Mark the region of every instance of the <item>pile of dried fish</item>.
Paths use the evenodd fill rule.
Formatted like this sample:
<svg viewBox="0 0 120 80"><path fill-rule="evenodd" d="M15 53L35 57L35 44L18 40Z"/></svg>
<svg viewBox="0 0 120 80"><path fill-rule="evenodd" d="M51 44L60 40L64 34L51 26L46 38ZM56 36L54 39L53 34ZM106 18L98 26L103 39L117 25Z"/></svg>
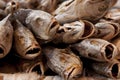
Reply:
<svg viewBox="0 0 120 80"><path fill-rule="evenodd" d="M0 0L0 80L120 80L120 0Z"/></svg>

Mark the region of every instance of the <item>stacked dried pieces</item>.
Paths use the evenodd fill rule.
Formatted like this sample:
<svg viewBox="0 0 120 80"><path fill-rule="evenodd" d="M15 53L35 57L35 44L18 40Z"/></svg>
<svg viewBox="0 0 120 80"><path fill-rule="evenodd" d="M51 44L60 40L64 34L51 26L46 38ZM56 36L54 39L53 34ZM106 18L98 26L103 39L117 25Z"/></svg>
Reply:
<svg viewBox="0 0 120 80"><path fill-rule="evenodd" d="M0 61L0 79L5 80L109 80L113 80L120 79L120 47L119 49L120 39L119 37L120 33L120 21L119 23L120 18L119 11L118 0L0 0L0 20L1 18L0 25L0 56L1 60Z"/></svg>

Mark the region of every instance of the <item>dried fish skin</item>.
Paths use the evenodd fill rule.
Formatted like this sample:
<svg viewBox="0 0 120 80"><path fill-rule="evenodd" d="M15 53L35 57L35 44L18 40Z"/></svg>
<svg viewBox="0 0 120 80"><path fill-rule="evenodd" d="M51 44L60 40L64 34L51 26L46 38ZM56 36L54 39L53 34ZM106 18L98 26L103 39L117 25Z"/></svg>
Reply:
<svg viewBox="0 0 120 80"><path fill-rule="evenodd" d="M40 57L37 58L33 60L29 60L21 59L17 62L19 63L16 63L16 67L18 68L19 72L23 72L27 73L36 72L37 74L44 75L44 73L47 68L46 64L40 59L39 60Z"/></svg>
<svg viewBox="0 0 120 80"><path fill-rule="evenodd" d="M120 25L117 23L110 21L102 21L95 24L96 31L96 35L95 35L92 37L99 38L106 40L110 40L114 38L114 37L120 33Z"/></svg>
<svg viewBox="0 0 120 80"><path fill-rule="evenodd" d="M111 0L103 0L105 1L101 0L95 0L97 1L89 0L68 0L66 1L65 1L58 7L54 13L56 15L55 17L60 24L63 24L67 22L71 22L76 20L79 19L84 19L92 21L95 21L101 18L102 17L103 17L110 7L110 4Z"/></svg>
<svg viewBox="0 0 120 80"><path fill-rule="evenodd" d="M0 79L3 80L40 80L40 75L39 75L35 73L16 73L12 74L0 73Z"/></svg>
<svg viewBox="0 0 120 80"><path fill-rule="evenodd" d="M82 63L79 57L73 54L70 50L64 49L50 48L45 48L43 51L47 58L47 64L50 69L60 75L65 79L70 79L77 76L78 74L79 76L82 72L82 67L83 69Z"/></svg>
<svg viewBox="0 0 120 80"><path fill-rule="evenodd" d="M0 22L0 38L1 36L0 41L0 58L2 58L6 56L9 52L12 46L13 34L13 27L10 22L9 19L9 18L11 15L10 14L2 20Z"/></svg>
<svg viewBox="0 0 120 80"><path fill-rule="evenodd" d="M39 44L36 40L34 36L31 31L24 26L17 20L14 27L16 27L14 31L14 43L15 49L20 56L26 59L33 59L40 55L41 53L41 48Z"/></svg>
<svg viewBox="0 0 120 80"><path fill-rule="evenodd" d="M117 54L118 56L118 51L115 45L105 40L101 39L98 39L93 38L89 39L86 39L78 43L71 45L71 48L75 49L78 53L79 52L80 55L87 58L97 61L102 62L110 61L114 59L116 56Z"/></svg>
<svg viewBox="0 0 120 80"><path fill-rule="evenodd" d="M91 67L92 67L92 68L95 72L108 77L114 79L119 79L120 77L120 65L119 61L115 60L112 61L108 63L93 63Z"/></svg>
<svg viewBox="0 0 120 80"><path fill-rule="evenodd" d="M37 6L37 10L38 9L51 13L56 10L56 9L58 5L59 0L39 0L39 5Z"/></svg>
<svg viewBox="0 0 120 80"><path fill-rule="evenodd" d="M52 40L53 39L54 39L57 29L58 31L59 25L58 23L53 16L46 12L39 10L24 9L21 9L17 11L14 15L18 20L24 24L35 34L36 38L37 38L43 41L44 42L48 42ZM20 17L23 16L25 17Z"/></svg>
<svg viewBox="0 0 120 80"><path fill-rule="evenodd" d="M66 23L62 25L64 26L60 26L56 35L55 40L52 41L55 43L75 43L80 40L82 40L86 38L90 37L94 35L95 29L94 25L90 22L85 20L80 20L78 21L73 22L69 23Z"/></svg>

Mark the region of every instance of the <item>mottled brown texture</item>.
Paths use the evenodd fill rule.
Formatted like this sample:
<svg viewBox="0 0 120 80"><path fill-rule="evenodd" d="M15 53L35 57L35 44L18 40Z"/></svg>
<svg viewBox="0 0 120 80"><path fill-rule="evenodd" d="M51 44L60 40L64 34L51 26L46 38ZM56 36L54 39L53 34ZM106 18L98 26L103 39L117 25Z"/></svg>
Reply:
<svg viewBox="0 0 120 80"><path fill-rule="evenodd" d="M39 10L22 9L19 10L15 12L17 13L14 14L16 18L22 22L24 24L35 34L36 38L37 38L43 42L44 43L45 41L45 43L50 41L54 39L57 29L58 31L59 25L53 16L46 12ZM25 17L20 17L23 16Z"/></svg>
<svg viewBox="0 0 120 80"><path fill-rule="evenodd" d="M92 21L95 21L99 19L104 16L107 11L109 10L110 6L110 1L112 0L69 0L65 1L58 7L54 13L56 15L55 17L58 21L59 23L63 24L67 22L71 22L74 21L79 18L80 19L84 19Z"/></svg>
<svg viewBox="0 0 120 80"><path fill-rule="evenodd" d="M114 38L114 37L120 33L120 25L118 23L107 21L102 21L95 24L96 31L96 34L92 37L99 38L106 40L110 40Z"/></svg>
<svg viewBox="0 0 120 80"><path fill-rule="evenodd" d="M20 56L26 59L33 59L40 55L41 53L41 48L39 44L36 40L34 36L30 30L22 25L17 19L16 23L13 24L15 24L14 27L15 27L14 34L14 45L17 52Z"/></svg>
<svg viewBox="0 0 120 80"><path fill-rule="evenodd" d="M91 22L84 20L81 20L73 22L69 23L66 23L62 25L64 26L60 26L56 35L55 39L52 41L55 43L76 43L77 41L84 40L82 39L88 38L94 35L95 31L95 27L94 26Z"/></svg>
<svg viewBox="0 0 120 80"><path fill-rule="evenodd" d="M43 51L46 56L48 61L47 62L49 68L60 75L65 79L70 79L77 76L78 74L79 76L82 72L82 67L83 69L82 63L79 57L77 56L69 50L65 49L50 48L49 46L49 48L45 48Z"/></svg>
<svg viewBox="0 0 120 80"><path fill-rule="evenodd" d="M2 58L6 56L9 52L12 46L13 34L13 27L8 19L10 16L9 14L8 16L4 18L4 19L0 21L0 58Z"/></svg>
<svg viewBox="0 0 120 80"><path fill-rule="evenodd" d="M120 77L120 65L119 61L115 60L112 61L108 63L92 63L92 68L95 72L108 77L114 79L119 79Z"/></svg>
<svg viewBox="0 0 120 80"><path fill-rule="evenodd" d="M101 39L98 39L92 38L90 39L86 39L78 43L72 45L70 46L74 49L82 56L96 61L101 61L99 62L103 61L101 62L109 61L113 60L116 56L118 53L116 46L109 42L105 40Z"/></svg>

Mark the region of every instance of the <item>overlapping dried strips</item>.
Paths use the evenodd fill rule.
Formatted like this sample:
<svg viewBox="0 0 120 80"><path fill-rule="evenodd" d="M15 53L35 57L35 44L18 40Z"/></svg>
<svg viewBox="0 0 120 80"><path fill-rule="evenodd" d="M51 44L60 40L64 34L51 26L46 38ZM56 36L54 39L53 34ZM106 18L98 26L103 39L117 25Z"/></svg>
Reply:
<svg viewBox="0 0 120 80"><path fill-rule="evenodd" d="M120 50L119 46L120 42L119 35L120 37L120 1L118 0L0 0L0 58L0 80L58 80L120 80Z"/></svg>

